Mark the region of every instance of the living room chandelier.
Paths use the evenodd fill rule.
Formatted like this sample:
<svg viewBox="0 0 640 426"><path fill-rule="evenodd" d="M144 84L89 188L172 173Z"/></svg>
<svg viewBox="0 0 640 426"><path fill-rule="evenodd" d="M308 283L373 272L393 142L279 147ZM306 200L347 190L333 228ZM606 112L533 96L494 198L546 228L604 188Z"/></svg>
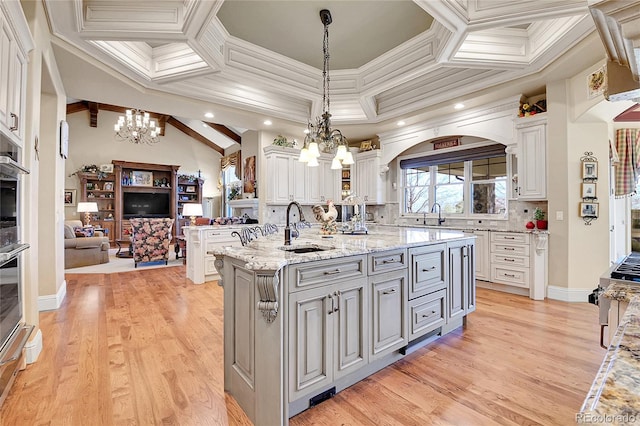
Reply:
<svg viewBox="0 0 640 426"><path fill-rule="evenodd" d="M150 114L142 110L134 109L127 109L125 115L119 117L117 122L114 126L115 134L116 138L122 141L129 141L136 144L148 144L152 145L159 142L159 136L161 132L161 128L157 126L155 120L150 119Z"/></svg>
<svg viewBox="0 0 640 426"><path fill-rule="evenodd" d="M331 129L330 112L329 81L329 38L328 27L332 20L330 10L324 9L320 11L320 19L324 26L323 51L323 114L315 119L315 123L309 121L302 149L298 161L307 163L308 166L314 167L319 165L317 158L320 156L320 148L325 152L335 153L331 167L333 169L341 169L343 165L354 164L352 153L348 149L348 142L339 129Z"/></svg>

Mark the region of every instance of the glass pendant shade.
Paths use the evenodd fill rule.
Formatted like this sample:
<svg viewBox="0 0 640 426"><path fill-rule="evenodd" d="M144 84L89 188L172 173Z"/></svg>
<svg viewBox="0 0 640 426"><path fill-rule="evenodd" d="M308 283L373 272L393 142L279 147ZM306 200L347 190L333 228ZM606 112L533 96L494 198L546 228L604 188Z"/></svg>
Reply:
<svg viewBox="0 0 640 426"><path fill-rule="evenodd" d="M340 160L344 160L345 156L346 156L347 150L345 145L338 145L337 150L335 157L335 159Z"/></svg>
<svg viewBox="0 0 640 426"><path fill-rule="evenodd" d="M352 153L349 151L347 151L345 155L345 157L342 161L342 164L345 165L351 165L355 163L353 157Z"/></svg>
<svg viewBox="0 0 640 426"><path fill-rule="evenodd" d="M308 148L305 147L301 149L298 161L301 162L307 163L308 162L310 157Z"/></svg>
<svg viewBox="0 0 640 426"><path fill-rule="evenodd" d="M311 142L309 145L309 156L312 157L317 158L321 155L320 154L317 142Z"/></svg>
<svg viewBox="0 0 640 426"><path fill-rule="evenodd" d="M337 157L337 156L332 160L331 169L342 169L342 165L340 161Z"/></svg>
<svg viewBox="0 0 640 426"><path fill-rule="evenodd" d="M319 163L316 157L311 157L307 163L308 166L311 167L315 167L319 166Z"/></svg>

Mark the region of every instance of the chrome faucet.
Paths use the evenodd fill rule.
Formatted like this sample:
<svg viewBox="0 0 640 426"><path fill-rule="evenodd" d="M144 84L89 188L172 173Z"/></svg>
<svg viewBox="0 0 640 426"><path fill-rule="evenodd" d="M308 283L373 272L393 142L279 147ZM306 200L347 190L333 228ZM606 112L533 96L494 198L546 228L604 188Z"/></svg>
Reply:
<svg viewBox="0 0 640 426"><path fill-rule="evenodd" d="M292 206L294 205L297 207L300 217L300 222L306 222L300 204L294 201L287 206L286 215L286 225L284 231L284 245L291 245L291 241L292 233L290 226L290 211ZM299 233L298 232L297 227L294 231L294 237L297 237Z"/></svg>
<svg viewBox="0 0 640 426"><path fill-rule="evenodd" d="M435 202L432 206L431 210L431 214L435 212L436 205L438 208L438 226L442 225L443 222L445 222L445 219L441 217L441 207L439 203Z"/></svg>

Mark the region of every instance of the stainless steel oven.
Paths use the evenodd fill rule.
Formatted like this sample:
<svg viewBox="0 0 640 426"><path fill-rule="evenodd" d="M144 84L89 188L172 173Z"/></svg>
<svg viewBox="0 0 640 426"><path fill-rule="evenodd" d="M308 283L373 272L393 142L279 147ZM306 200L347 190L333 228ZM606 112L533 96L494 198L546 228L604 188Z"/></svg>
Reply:
<svg viewBox="0 0 640 426"><path fill-rule="evenodd" d="M21 176L30 172L19 164L19 148L10 143L0 135L0 406L4 400L23 360L24 347L34 327L23 324L22 284L21 270L23 253L30 245L21 240L20 224L21 210L20 190Z"/></svg>

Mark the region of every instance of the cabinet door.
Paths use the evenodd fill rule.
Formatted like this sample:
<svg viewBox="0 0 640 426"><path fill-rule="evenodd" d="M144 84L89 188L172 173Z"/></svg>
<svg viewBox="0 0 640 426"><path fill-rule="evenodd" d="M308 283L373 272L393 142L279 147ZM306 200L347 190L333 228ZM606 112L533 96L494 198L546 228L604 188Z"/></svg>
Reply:
<svg viewBox="0 0 640 426"><path fill-rule="evenodd" d="M289 301L289 363L290 389L289 400L293 401L312 391L328 385L333 381L333 323L335 304L333 294L335 286L324 288L319 288L291 294Z"/></svg>
<svg viewBox="0 0 640 426"><path fill-rule="evenodd" d="M518 143L518 198L522 199L541 200L546 199L546 124L538 124L517 129Z"/></svg>
<svg viewBox="0 0 640 426"><path fill-rule="evenodd" d="M313 167L307 167L305 163L300 163L307 168L308 177L306 181L301 183L306 183L306 201L311 204L319 204L323 201L322 198L322 187L323 175L325 168L323 167L324 163L319 159L319 166Z"/></svg>
<svg viewBox="0 0 640 426"><path fill-rule="evenodd" d="M336 333L335 340L335 379L352 372L368 363L368 324L367 317L368 294L367 279L352 280L348 285L340 285L340 289L334 297L337 309L333 320L337 322L335 329Z"/></svg>
<svg viewBox="0 0 640 426"><path fill-rule="evenodd" d="M289 169L291 173L289 177L289 186L291 194L289 201L297 201L300 203L305 203L308 197L306 183L309 179L308 174L312 168L308 167L306 163L299 162L297 156L295 157L290 157Z"/></svg>
<svg viewBox="0 0 640 426"><path fill-rule="evenodd" d="M7 22L4 18L0 10L0 128L8 129L10 125L9 109L10 105L10 94L13 89L10 84L10 78L13 54L13 36Z"/></svg>
<svg viewBox="0 0 640 426"><path fill-rule="evenodd" d="M293 196L293 194L289 186L290 162L290 158L288 155L279 153L274 153L267 157L267 165L266 176L268 176L267 191L267 202L272 203L288 203Z"/></svg>
<svg viewBox="0 0 640 426"><path fill-rule="evenodd" d="M371 192L371 185L372 165L373 167L372 159L365 159L357 161L357 176L356 195L362 198L365 202L370 203L374 201Z"/></svg>
<svg viewBox="0 0 640 426"><path fill-rule="evenodd" d="M491 271L489 266L490 262L489 249L489 236L488 231L473 231L472 233L476 236L474 253L475 257L475 275L476 279L488 281L490 280L490 275Z"/></svg>
<svg viewBox="0 0 640 426"><path fill-rule="evenodd" d="M372 358L376 359L402 347L407 344L406 310L406 290L407 284L406 271L398 271L369 278L372 295L371 312L372 324Z"/></svg>
<svg viewBox="0 0 640 426"><path fill-rule="evenodd" d="M24 137L25 120L24 113L24 98L26 95L26 66L27 62L25 57L17 46L13 51L13 56L11 65L10 76L11 91L9 95L8 121L9 129L17 138L21 143Z"/></svg>
<svg viewBox="0 0 640 426"><path fill-rule="evenodd" d="M476 265L477 263L476 246L472 243L467 243L467 267L466 265L467 276L465 282L465 315L476 310L476 279L475 272L477 269Z"/></svg>
<svg viewBox="0 0 640 426"><path fill-rule="evenodd" d="M465 289L467 282L468 270L467 251L467 244L463 241L459 242L450 243L448 247L449 255L449 277L448 318L453 319L465 316Z"/></svg>

